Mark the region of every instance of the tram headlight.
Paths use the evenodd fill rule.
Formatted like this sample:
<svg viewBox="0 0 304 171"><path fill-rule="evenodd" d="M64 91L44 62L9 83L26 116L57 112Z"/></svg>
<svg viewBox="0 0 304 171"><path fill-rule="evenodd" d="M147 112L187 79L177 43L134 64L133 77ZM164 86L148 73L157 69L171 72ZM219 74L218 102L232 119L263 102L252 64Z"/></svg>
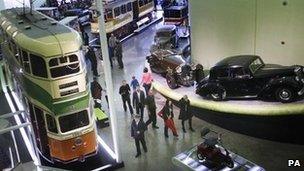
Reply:
<svg viewBox="0 0 304 171"><path fill-rule="evenodd" d="M83 143L83 141L81 137L77 137L79 138L76 138L74 144L77 146L81 146Z"/></svg>

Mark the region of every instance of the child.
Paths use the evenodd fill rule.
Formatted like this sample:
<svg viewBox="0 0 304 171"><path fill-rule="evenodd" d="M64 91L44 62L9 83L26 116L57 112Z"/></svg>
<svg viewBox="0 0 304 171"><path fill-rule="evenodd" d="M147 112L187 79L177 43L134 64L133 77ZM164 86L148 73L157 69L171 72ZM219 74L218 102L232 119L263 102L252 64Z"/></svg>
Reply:
<svg viewBox="0 0 304 171"><path fill-rule="evenodd" d="M138 81L135 77L136 76L132 76L132 79L131 84L130 84L133 89L133 91L135 91L137 86L139 86L139 82Z"/></svg>

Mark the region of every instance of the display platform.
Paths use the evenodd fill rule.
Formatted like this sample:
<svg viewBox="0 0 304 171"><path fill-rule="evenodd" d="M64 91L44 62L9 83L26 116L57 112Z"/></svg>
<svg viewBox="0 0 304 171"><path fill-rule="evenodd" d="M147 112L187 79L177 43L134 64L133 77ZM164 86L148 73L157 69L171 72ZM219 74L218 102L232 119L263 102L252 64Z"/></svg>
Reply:
<svg viewBox="0 0 304 171"><path fill-rule="evenodd" d="M204 99L195 93L195 86L189 87L184 87L182 86L173 90L169 88L166 82L166 79L157 74L153 74L154 81L153 86L154 89L165 97L171 99L176 103L183 95L187 94L191 103L191 109L196 117L229 130L252 136L265 139L300 144L304 144L304 140L297 132L304 129L304 100L299 101L292 103L285 104L278 102L269 102L258 100L231 100L218 102Z"/></svg>
<svg viewBox="0 0 304 171"><path fill-rule="evenodd" d="M206 162L202 161L199 161L199 160L196 155L197 151L196 145L190 149L179 154L172 158L172 160L173 164L183 169L183 170L202 171L215 170L214 168L207 166ZM233 170L238 171L236 170L249 171L265 171L265 169L246 159L230 151L229 151L234 162L234 167L232 168L224 167L216 170L224 171L228 171Z"/></svg>

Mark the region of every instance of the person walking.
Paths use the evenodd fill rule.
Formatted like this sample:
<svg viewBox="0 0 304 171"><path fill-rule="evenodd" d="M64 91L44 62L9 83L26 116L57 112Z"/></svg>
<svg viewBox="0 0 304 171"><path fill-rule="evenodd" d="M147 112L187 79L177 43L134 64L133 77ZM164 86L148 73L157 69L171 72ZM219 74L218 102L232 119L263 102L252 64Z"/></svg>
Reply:
<svg viewBox="0 0 304 171"><path fill-rule="evenodd" d="M118 41L114 34L112 33L110 37L108 42L109 50L109 55L111 67L113 67L113 63L114 51L116 44L117 40Z"/></svg>
<svg viewBox="0 0 304 171"><path fill-rule="evenodd" d="M171 129L174 136L177 137L178 137L177 131L175 126L173 118L174 118L173 107L172 101L169 99L167 99L167 100L164 107L162 109L158 114L164 121L164 134L167 139L168 137L168 128L170 128Z"/></svg>
<svg viewBox="0 0 304 171"><path fill-rule="evenodd" d="M204 69L202 65L201 64L197 64L195 69L194 72L195 80L198 85L200 83L203 78L204 80L205 74L204 73Z"/></svg>
<svg viewBox="0 0 304 171"><path fill-rule="evenodd" d="M152 74L149 72L148 73L148 69L146 66L143 71L143 73L141 83L145 89L146 95L148 95L148 93L151 87L153 80Z"/></svg>
<svg viewBox="0 0 304 171"><path fill-rule="evenodd" d="M135 76L132 76L132 80L130 84L134 92L136 89L136 87L140 86L139 85L139 83Z"/></svg>
<svg viewBox="0 0 304 171"><path fill-rule="evenodd" d="M122 84L119 89L119 93L121 96L123 102L123 106L125 113L127 110L127 109L126 102L127 104L131 115L133 115L133 109L131 105L130 95L130 91L131 91L129 86L126 81L125 79L124 81L123 79Z"/></svg>
<svg viewBox="0 0 304 171"><path fill-rule="evenodd" d="M136 113L139 114L139 112L142 119L143 119L144 112L145 102L145 95L143 91L141 90L139 86L135 89L137 90L133 92L133 98L132 100L133 104L133 108L136 109Z"/></svg>
<svg viewBox="0 0 304 171"><path fill-rule="evenodd" d="M83 36L83 41L85 46L89 46L89 38L88 34L84 31Z"/></svg>
<svg viewBox="0 0 304 171"><path fill-rule="evenodd" d="M115 51L115 55L117 59L117 61L119 65L119 69L123 69L124 67L124 65L122 60L123 56L122 45L123 44L119 41L116 42Z"/></svg>
<svg viewBox="0 0 304 171"><path fill-rule="evenodd" d="M148 126L148 125L152 123L152 128L156 129L160 128L155 124L157 123L156 114L156 107L154 95L152 91L149 91L148 96L146 98L145 102L148 113L148 117L149 117L148 121L146 123L147 128Z"/></svg>
<svg viewBox="0 0 304 171"><path fill-rule="evenodd" d="M86 57L90 60L91 64L91 68L93 72L93 74L95 77L99 77L97 66L97 59L93 48L89 46L88 45L87 50Z"/></svg>
<svg viewBox="0 0 304 171"><path fill-rule="evenodd" d="M189 123L189 128L193 133L194 131L194 129L192 127L192 119L193 115L190 110L190 102L187 95L184 95L179 101L180 113L179 118L182 122L182 128L184 133L186 133L186 130L184 124L184 123L187 119Z"/></svg>
<svg viewBox="0 0 304 171"><path fill-rule="evenodd" d="M103 90L100 84L98 83L97 78L98 77L94 77L93 79L93 83L92 81L90 85L91 92L94 102L94 108L98 108L101 109L101 104L102 92Z"/></svg>
<svg viewBox="0 0 304 171"><path fill-rule="evenodd" d="M133 137L135 141L136 149L137 152L135 157L137 158L138 157L141 155L140 144L141 143L145 152L147 152L147 148L145 140L144 132L146 131L146 126L144 122L143 123L142 119L137 113L134 117L134 118L131 125L131 137Z"/></svg>

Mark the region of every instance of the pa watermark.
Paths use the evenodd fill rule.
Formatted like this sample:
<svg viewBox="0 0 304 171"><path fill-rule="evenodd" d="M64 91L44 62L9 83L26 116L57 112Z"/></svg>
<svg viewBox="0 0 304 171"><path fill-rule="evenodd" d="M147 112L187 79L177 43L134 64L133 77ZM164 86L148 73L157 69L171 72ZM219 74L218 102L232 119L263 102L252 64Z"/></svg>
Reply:
<svg viewBox="0 0 304 171"><path fill-rule="evenodd" d="M300 160L296 159L288 159L288 167L302 167L302 165L300 164L302 164Z"/></svg>

